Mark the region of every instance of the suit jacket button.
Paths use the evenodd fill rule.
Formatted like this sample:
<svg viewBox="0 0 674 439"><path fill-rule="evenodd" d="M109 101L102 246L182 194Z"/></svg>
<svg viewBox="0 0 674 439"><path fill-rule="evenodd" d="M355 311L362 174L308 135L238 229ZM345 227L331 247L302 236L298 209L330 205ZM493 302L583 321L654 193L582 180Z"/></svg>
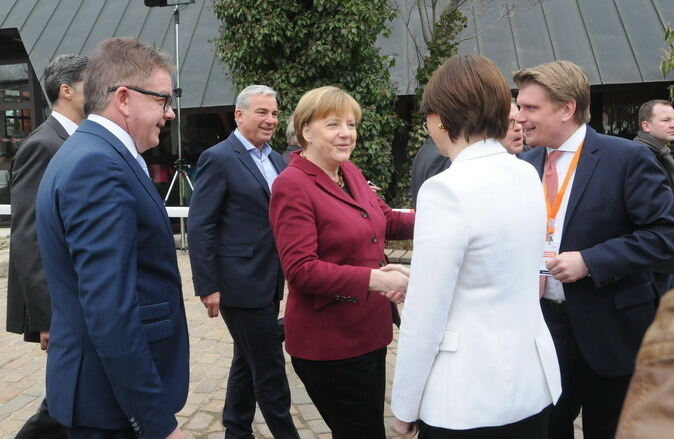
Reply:
<svg viewBox="0 0 674 439"><path fill-rule="evenodd" d="M368 213L365 211L361 211L361 216L364 218L368 218Z"/></svg>
<svg viewBox="0 0 674 439"><path fill-rule="evenodd" d="M371 241L372 243L376 243L378 242L378 238L376 236L372 236Z"/></svg>

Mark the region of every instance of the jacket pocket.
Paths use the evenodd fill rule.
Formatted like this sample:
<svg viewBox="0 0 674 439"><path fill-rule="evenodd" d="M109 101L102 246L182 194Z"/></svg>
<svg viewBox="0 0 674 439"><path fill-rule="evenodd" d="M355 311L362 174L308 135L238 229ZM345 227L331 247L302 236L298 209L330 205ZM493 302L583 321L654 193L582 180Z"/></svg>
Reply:
<svg viewBox="0 0 674 439"><path fill-rule="evenodd" d="M656 296L653 288L651 282L647 282L640 285L632 287L629 287L614 294L613 298L616 309L623 309L641 304L650 301L654 300Z"/></svg>
<svg viewBox="0 0 674 439"><path fill-rule="evenodd" d="M171 320L162 320L149 323L143 324L143 329L147 338L148 342L152 342L170 338L173 334L173 325Z"/></svg>
<svg viewBox="0 0 674 439"><path fill-rule="evenodd" d="M168 317L170 312L170 306L169 302L163 302L159 303L145 305L142 305L139 307L140 311L140 317L142 321L146 321L155 320Z"/></svg>
<svg viewBox="0 0 674 439"><path fill-rule="evenodd" d="M218 256L236 257L251 258L253 257L253 245L220 245L218 249Z"/></svg>
<svg viewBox="0 0 674 439"><path fill-rule="evenodd" d="M458 350L459 342L459 332L454 330L445 330L444 335L440 343L439 347L439 351L454 352Z"/></svg>
<svg viewBox="0 0 674 439"><path fill-rule="evenodd" d="M314 296L314 301L313 306L314 310L317 310L325 307L334 303L337 303L334 297L335 296L322 296L316 295L318 296Z"/></svg>

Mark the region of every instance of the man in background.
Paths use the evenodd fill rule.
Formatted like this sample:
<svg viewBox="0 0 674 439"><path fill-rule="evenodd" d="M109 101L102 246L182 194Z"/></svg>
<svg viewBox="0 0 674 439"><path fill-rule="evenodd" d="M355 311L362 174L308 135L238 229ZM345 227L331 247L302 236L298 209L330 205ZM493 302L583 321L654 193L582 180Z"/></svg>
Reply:
<svg viewBox="0 0 674 439"><path fill-rule="evenodd" d="M79 55L60 55L46 66L43 75L43 86L52 108L51 115L27 137L14 157L11 172L11 231L7 299L7 331L24 334L24 341L39 342L42 350L46 351L48 347L51 316L50 299L37 241L35 211L35 199L40 181L50 160L63 143L77 128L84 118L83 74L88 58ZM44 400L37 413L29 419L17 434L16 438L61 438L66 436L62 428L49 414Z"/></svg>
<svg viewBox="0 0 674 439"><path fill-rule="evenodd" d="M285 166L282 157L268 145L278 124L278 111L275 90L263 85L250 85L239 93L235 107L236 130L226 139L203 152L198 161L196 184L190 207L188 223L189 252L195 291L206 308L209 317L217 317L221 313L234 342L234 353L228 377L226 398L222 418L226 439L253 438L252 424L257 403L272 434L277 439L299 439L290 414L290 394L277 320L284 287L284 278L271 229L268 210L272 183Z"/></svg>
<svg viewBox="0 0 674 439"><path fill-rule="evenodd" d="M298 141L297 136L294 130L293 116L292 113L288 119L287 127L285 134L286 134L287 146L285 151L283 152L282 157L286 165L290 162L291 154L296 151L300 150L301 148Z"/></svg>
<svg viewBox="0 0 674 439"><path fill-rule="evenodd" d="M671 102L664 100L651 100L641 106L638 113L640 129L633 141L647 146L655 156L667 175L670 189L674 189L674 158L668 144L674 141L674 109ZM674 287L674 259L656 265L653 269L659 294L663 295L670 289Z"/></svg>
<svg viewBox="0 0 674 439"><path fill-rule="evenodd" d="M411 207L416 209L416 202L418 193L423 183L429 178L449 168L451 164L451 160L447 157L442 156L439 152L430 135L416 154L412 164L411 175Z"/></svg>

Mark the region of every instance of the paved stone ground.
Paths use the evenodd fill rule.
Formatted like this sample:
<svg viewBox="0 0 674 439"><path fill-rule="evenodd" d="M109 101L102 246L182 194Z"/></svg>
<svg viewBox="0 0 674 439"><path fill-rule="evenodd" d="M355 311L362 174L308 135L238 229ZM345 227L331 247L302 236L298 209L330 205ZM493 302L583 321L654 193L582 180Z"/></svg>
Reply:
<svg viewBox="0 0 674 439"><path fill-rule="evenodd" d="M178 258L182 276L185 301L190 333L191 355L191 374L188 400L183 410L177 415L184 433L189 438L207 439L223 437L223 428L220 421L220 413L224 404L225 386L233 350L232 341L221 318L209 319L200 301L194 296L188 254L178 251ZM22 337L4 331L6 312L6 276L0 279L0 356L0 438L12 438L16 432L35 411L42 397L44 389L44 375L45 357L37 345L23 342ZM292 396L291 412L302 439L328 439L332 436L309 398L301 382L294 372L287 357L287 370ZM388 437L395 437L388 427L393 420L390 408L390 391L396 348L397 333L395 333L387 359L387 387L385 416ZM253 426L257 438L273 438L258 409ZM4 244L0 239L0 277L6 272L6 252L3 248ZM582 439L582 434L577 430L576 439Z"/></svg>

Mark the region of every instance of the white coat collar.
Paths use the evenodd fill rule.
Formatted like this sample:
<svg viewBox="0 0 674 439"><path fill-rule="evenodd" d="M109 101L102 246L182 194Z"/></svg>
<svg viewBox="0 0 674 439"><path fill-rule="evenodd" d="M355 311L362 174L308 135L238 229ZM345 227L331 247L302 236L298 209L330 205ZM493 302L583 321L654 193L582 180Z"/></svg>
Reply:
<svg viewBox="0 0 674 439"><path fill-rule="evenodd" d="M463 150L459 154L452 162L454 164L461 161L473 159L501 153L507 154L506 150L498 140L491 138L479 141L470 145Z"/></svg>

